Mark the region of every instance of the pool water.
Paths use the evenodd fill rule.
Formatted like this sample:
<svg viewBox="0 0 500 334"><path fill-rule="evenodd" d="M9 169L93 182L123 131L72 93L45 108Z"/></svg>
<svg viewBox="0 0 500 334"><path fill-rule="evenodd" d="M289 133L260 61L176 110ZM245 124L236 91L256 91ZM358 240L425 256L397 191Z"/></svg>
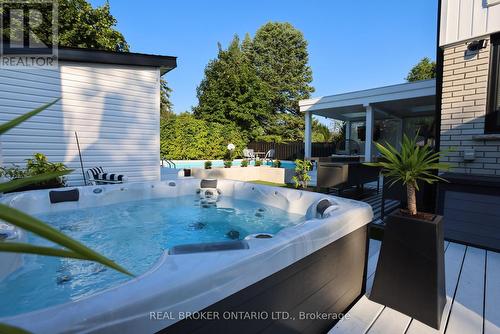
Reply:
<svg viewBox="0 0 500 334"><path fill-rule="evenodd" d="M175 166L177 169L190 168L204 168L204 161L196 160L174 160ZM287 161L281 160L281 168L291 169L295 169L295 162L291 161ZM223 160L212 160L212 168L219 167L224 167L224 163ZM241 166L241 160L234 160L232 166ZM263 161L263 165L271 166L273 162L269 161ZM249 165L255 165L255 161L249 161ZM163 167L169 167L166 163Z"/></svg>
<svg viewBox="0 0 500 334"><path fill-rule="evenodd" d="M294 214L272 207L252 202L225 198L215 206L203 207L195 195L174 198L152 199L122 203L93 208L73 210L37 216L60 230L120 264L134 274L139 275L145 272L155 264L166 248L181 244L230 240L229 233L234 237L241 239L248 235L261 232L276 233L285 227L297 224L305 220L304 216ZM118 284L131 278L113 270L92 262L31 255L24 255L24 266L0 282L0 317L34 310L82 298ZM29 242L52 247L50 242L29 234Z"/></svg>

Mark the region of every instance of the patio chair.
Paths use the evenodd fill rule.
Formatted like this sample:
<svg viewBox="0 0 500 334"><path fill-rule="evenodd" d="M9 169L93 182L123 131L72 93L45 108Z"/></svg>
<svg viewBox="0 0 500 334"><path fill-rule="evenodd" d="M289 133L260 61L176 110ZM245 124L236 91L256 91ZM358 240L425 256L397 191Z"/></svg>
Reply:
<svg viewBox="0 0 500 334"><path fill-rule="evenodd" d="M245 159L255 160L255 156L254 151L253 149L244 148L242 152Z"/></svg>
<svg viewBox="0 0 500 334"><path fill-rule="evenodd" d="M377 193L379 190L379 180L380 168L368 166L358 162L337 163L325 162L321 162L318 164L317 175L317 188L336 188L339 196L344 189L355 186L362 190L365 183L377 182Z"/></svg>
<svg viewBox="0 0 500 334"><path fill-rule="evenodd" d="M267 151L264 157L264 160L270 161L268 160L273 160L275 156L275 150L273 149L271 149Z"/></svg>
<svg viewBox="0 0 500 334"><path fill-rule="evenodd" d="M108 184L113 184L122 183L127 181L127 177L125 175L110 173L103 169L104 168L100 166L98 167L91 168L87 170L87 174L89 181L91 185Z"/></svg>

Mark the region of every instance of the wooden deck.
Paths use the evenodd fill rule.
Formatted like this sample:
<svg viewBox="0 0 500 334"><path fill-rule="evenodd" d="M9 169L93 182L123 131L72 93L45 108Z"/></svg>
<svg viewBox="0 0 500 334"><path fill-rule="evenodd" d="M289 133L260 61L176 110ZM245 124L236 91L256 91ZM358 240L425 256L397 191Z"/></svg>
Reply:
<svg viewBox="0 0 500 334"><path fill-rule="evenodd" d="M425 334L436 333L459 334L500 334L500 253L449 242L445 242L445 264L447 303L443 315L441 327L439 331L390 308L371 301L365 295L353 306L346 317L330 330L329 334L362 334L366 333L395 334ZM367 283L367 294L368 296L372 286L381 242L371 239L369 253Z"/></svg>

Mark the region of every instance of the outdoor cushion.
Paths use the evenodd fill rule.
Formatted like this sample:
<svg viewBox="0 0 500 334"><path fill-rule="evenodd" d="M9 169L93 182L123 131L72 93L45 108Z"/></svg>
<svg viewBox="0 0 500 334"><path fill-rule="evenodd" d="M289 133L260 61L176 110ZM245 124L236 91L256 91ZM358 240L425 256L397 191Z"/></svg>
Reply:
<svg viewBox="0 0 500 334"><path fill-rule="evenodd" d="M72 190L54 191L50 191L49 194L50 201L52 204L56 203L72 201L78 201L79 199L79 190L77 189L70 189Z"/></svg>
<svg viewBox="0 0 500 334"><path fill-rule="evenodd" d="M112 181L122 182L126 181L126 176L120 174L108 173L98 173L96 177L94 177L95 180Z"/></svg>

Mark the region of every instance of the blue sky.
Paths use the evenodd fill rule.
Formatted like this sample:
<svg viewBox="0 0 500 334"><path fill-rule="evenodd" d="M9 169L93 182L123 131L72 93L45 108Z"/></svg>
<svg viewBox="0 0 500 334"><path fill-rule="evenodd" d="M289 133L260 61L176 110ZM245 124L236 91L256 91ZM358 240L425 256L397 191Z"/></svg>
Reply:
<svg viewBox="0 0 500 334"><path fill-rule="evenodd" d="M218 41L225 47L236 33L243 37L247 31L252 35L263 24L269 21L289 22L302 31L309 44L310 65L313 71L314 97L404 82L404 78L411 67L425 56L435 59L437 0L352 0L298 1L294 0L202 1L183 1L162 0L152 1L110 0L112 14L118 19L118 28L125 36L133 52L138 52L178 56L178 67L165 76L173 90L172 99L176 113L188 110L197 103L196 88L203 77L203 71L208 61L216 57ZM92 5L101 5L105 0L91 0Z"/></svg>

